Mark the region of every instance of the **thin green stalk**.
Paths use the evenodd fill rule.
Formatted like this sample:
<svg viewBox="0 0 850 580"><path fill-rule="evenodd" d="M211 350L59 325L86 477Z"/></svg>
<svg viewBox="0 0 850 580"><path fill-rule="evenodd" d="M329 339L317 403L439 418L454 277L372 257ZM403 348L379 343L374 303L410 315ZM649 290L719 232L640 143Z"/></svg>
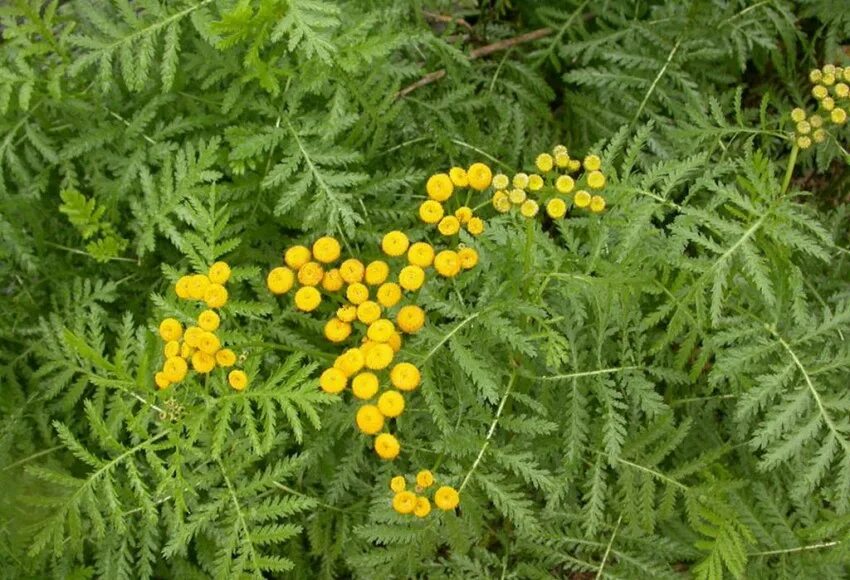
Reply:
<svg viewBox="0 0 850 580"><path fill-rule="evenodd" d="M799 149L795 142L792 149L789 159L781 190L781 194L785 194L787 192L796 163L797 158Z"/></svg>

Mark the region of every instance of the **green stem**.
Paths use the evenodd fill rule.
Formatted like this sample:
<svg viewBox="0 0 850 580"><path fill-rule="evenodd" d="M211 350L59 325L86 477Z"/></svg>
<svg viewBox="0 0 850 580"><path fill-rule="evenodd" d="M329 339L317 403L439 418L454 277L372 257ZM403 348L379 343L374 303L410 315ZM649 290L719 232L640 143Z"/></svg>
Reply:
<svg viewBox="0 0 850 580"><path fill-rule="evenodd" d="M526 279L529 274L531 266L532 250L534 242L534 230L535 220L530 218L526 220L526 239L524 255L524 275Z"/></svg>
<svg viewBox="0 0 850 580"><path fill-rule="evenodd" d="M796 163L797 158L799 149L795 142L793 147L789 158L787 167L782 186L781 193L783 195L787 192Z"/></svg>

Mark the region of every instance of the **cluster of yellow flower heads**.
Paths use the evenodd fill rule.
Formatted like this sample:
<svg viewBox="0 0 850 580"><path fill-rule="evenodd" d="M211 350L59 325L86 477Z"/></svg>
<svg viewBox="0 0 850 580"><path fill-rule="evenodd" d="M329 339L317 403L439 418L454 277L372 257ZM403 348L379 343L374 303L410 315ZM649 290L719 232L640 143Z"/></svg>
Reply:
<svg viewBox="0 0 850 580"><path fill-rule="evenodd" d="M224 307L229 297L225 286L231 275L231 269L227 263L220 261L213 264L206 274L187 275L180 278L175 285L176 295L182 300L202 302L208 307L197 316L197 324L184 329L182 324L174 318L165 318L159 325L159 334L165 343L164 350L165 361L162 369L155 374L155 383L161 390L183 380L191 369L200 374L210 373L216 366L227 368L233 367L237 362L237 357L233 350L223 347L217 332L222 320L216 310ZM244 390L248 384L248 376L244 371L237 369L229 371L228 382L232 388L239 391Z"/></svg>
<svg viewBox="0 0 850 580"><path fill-rule="evenodd" d="M418 495L435 485L436 480L430 470L420 470L416 476L416 486L414 491L408 491L406 478L402 475L397 475L390 480L390 488L394 493L392 507L397 513L405 515L412 514L420 518L427 517L431 511L431 502L426 495ZM460 498L457 490L449 486L441 486L435 492L433 497L434 505L444 511L452 511L458 506Z"/></svg>
<svg viewBox="0 0 850 580"><path fill-rule="evenodd" d="M445 205L449 204L456 188L470 188L476 191L483 191L490 186L492 179L492 172L486 164L480 163L474 163L467 170L460 167L452 167L448 173L437 173L430 176L426 184L426 192L429 199L422 203L419 208L419 216L422 221L429 224L436 224L438 232L446 237L455 235L464 227L472 236L477 236L484 232L485 223L481 218L474 215L474 210L467 205L461 205L459 201L455 210L451 213L446 213Z"/></svg>
<svg viewBox="0 0 850 580"><path fill-rule="evenodd" d="M800 149L808 149L814 143L823 143L827 137L827 133L824 127L826 121L838 126L844 125L847 121L850 108L850 67L838 67L828 64L819 69L810 70L809 78L813 86L811 93L818 102L820 114L816 113L809 116L802 108L795 108L791 113L791 117L795 124L795 142Z"/></svg>

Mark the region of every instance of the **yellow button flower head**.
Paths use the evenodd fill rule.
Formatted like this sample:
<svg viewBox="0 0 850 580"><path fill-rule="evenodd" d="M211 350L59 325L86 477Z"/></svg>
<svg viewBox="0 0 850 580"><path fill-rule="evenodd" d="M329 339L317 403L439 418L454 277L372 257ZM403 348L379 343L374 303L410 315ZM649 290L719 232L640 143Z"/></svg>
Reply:
<svg viewBox="0 0 850 580"><path fill-rule="evenodd" d="M495 190L502 190L506 189L509 185L510 181L509 177L504 174L500 173L495 175L492 179L492 184Z"/></svg>
<svg viewBox="0 0 850 580"><path fill-rule="evenodd" d="M204 374L211 372L215 366L215 360L214 356L201 351L197 351L192 356L192 367L196 372Z"/></svg>
<svg viewBox="0 0 850 580"><path fill-rule="evenodd" d="M836 108L831 111L830 118L832 122L839 125L843 125L847 120L847 112L842 108Z"/></svg>
<svg viewBox="0 0 850 580"><path fill-rule="evenodd" d="M341 277L346 283L351 284L361 282L364 276L365 271L365 267L359 260L352 258L343 261L339 268Z"/></svg>
<svg viewBox="0 0 850 580"><path fill-rule="evenodd" d="M808 149L812 144L812 139L808 136L801 136L796 139L796 143L799 148L803 150Z"/></svg>
<svg viewBox="0 0 850 580"><path fill-rule="evenodd" d="M484 222L481 218L473 217L469 221L466 225L468 232L474 236L480 235L484 230Z"/></svg>
<svg viewBox="0 0 850 580"><path fill-rule="evenodd" d="M473 210L467 206L462 206L454 212L454 216L459 220L460 224L465 224L472 218L473 214Z"/></svg>
<svg viewBox="0 0 850 580"><path fill-rule="evenodd" d="M284 294L290 290L294 284L295 279L295 275L293 271L286 267L277 267L270 271L267 277L267 287L273 294L278 295Z"/></svg>
<svg viewBox="0 0 850 580"><path fill-rule="evenodd" d="M590 171L598 171L601 167L601 159L596 155L591 154L585 157L583 163L585 170Z"/></svg>
<svg viewBox="0 0 850 580"><path fill-rule="evenodd" d="M823 119L821 116L817 115L812 115L808 120L811 127L816 128L820 128L823 124Z"/></svg>
<svg viewBox="0 0 850 580"><path fill-rule="evenodd" d="M159 324L159 333L162 339L167 342L170 341L177 341L183 336L183 328L180 322L173 318L166 318Z"/></svg>
<svg viewBox="0 0 850 580"><path fill-rule="evenodd" d="M395 494L392 502L392 506L395 511L400 514L406 515L414 512L417 504L417 498L414 493L407 491L402 491Z"/></svg>
<svg viewBox="0 0 850 580"><path fill-rule="evenodd" d="M393 257L403 256L409 247L409 241L407 236L401 231L396 230L388 233L383 237L381 246L384 253Z"/></svg>
<svg viewBox="0 0 850 580"><path fill-rule="evenodd" d="M461 266L465 271L473 268L477 265L479 258L477 251L475 249L468 247L463 247L458 252L458 256L460 260Z"/></svg>
<svg viewBox="0 0 850 580"><path fill-rule="evenodd" d="M386 433L382 433L375 438L374 444L374 448L379 457L386 460L392 460L396 458L400 451L400 446L398 440L393 435Z"/></svg>
<svg viewBox="0 0 850 580"><path fill-rule="evenodd" d="M368 435L373 435L379 432L383 428L384 422L384 417L380 412L377 406L369 404L360 407L355 416L356 424L361 431Z"/></svg>
<svg viewBox="0 0 850 580"><path fill-rule="evenodd" d="M825 64L822 68L821 70L823 74L824 75L825 75L829 74L834 75L836 71L836 69L835 65L831 64Z"/></svg>
<svg viewBox="0 0 850 580"><path fill-rule="evenodd" d="M377 260L369 263L365 270L365 282L369 285L379 285L385 282L389 274L389 267L387 263L381 260Z"/></svg>
<svg viewBox="0 0 850 580"><path fill-rule="evenodd" d="M512 184L514 188L525 189L528 187L529 181L529 177L525 172L520 172L515 174L512 180Z"/></svg>
<svg viewBox="0 0 850 580"><path fill-rule="evenodd" d="M596 170L589 173L587 177L587 182L590 188L598 190L604 188L606 183L606 179L604 175L600 171Z"/></svg>
<svg viewBox="0 0 850 580"><path fill-rule="evenodd" d="M393 282L387 282L380 286L377 292L377 300L384 308L390 308L396 305L401 300L402 294L402 290L400 286Z"/></svg>
<svg viewBox="0 0 850 580"><path fill-rule="evenodd" d="M368 339L378 343L388 342L395 331L395 327L392 321L385 319L379 319L370 324L367 333Z"/></svg>
<svg viewBox="0 0 850 580"><path fill-rule="evenodd" d="M435 253L433 247L429 243L423 242L416 242L411 245L407 253L407 257L410 264L424 268L431 266L432 265Z"/></svg>
<svg viewBox="0 0 850 580"><path fill-rule="evenodd" d="M322 281L324 274L324 268L317 262L310 261L304 264L298 271L297 277L300 284L304 286L317 286Z"/></svg>
<svg viewBox="0 0 850 580"><path fill-rule="evenodd" d="M834 90L835 95L840 98L846 98L850 93L850 86L844 83L839 83L835 85Z"/></svg>
<svg viewBox="0 0 850 580"><path fill-rule="evenodd" d="M371 398L377 393L379 386L379 379L374 373L368 372L363 372L356 375L352 381L352 391L355 397L363 400L367 400Z"/></svg>
<svg viewBox="0 0 850 580"><path fill-rule="evenodd" d="M412 364L407 362L403 362L395 365L390 373L390 378L393 385L400 390L405 391L411 391L416 389L419 385L421 381L421 374L418 368Z"/></svg>
<svg viewBox="0 0 850 580"><path fill-rule="evenodd" d="M431 505L429 500L425 497L418 497L415 508L414 508L413 512L416 517L421 518L427 517L430 513L431 509Z"/></svg>
<svg viewBox="0 0 850 580"><path fill-rule="evenodd" d="M322 279L322 288L329 292L337 292L342 289L345 283L338 268L334 268L327 271Z"/></svg>
<svg viewBox="0 0 850 580"><path fill-rule="evenodd" d="M198 345L198 349L206 354L213 355L220 349L221 345L219 338L214 333L206 331L203 331L199 338Z"/></svg>
<svg viewBox="0 0 850 580"><path fill-rule="evenodd" d="M345 322L351 322L355 320L357 316L357 309L355 305L350 304L346 304L337 309L336 314L337 318Z"/></svg>
<svg viewBox="0 0 850 580"><path fill-rule="evenodd" d="M382 313L382 309L380 305L373 301L367 300L358 305L357 310L357 317L359 321L365 324L371 324L379 319Z"/></svg>
<svg viewBox="0 0 850 580"><path fill-rule="evenodd" d="M176 340L172 340L167 342L164 347L163 351L166 358L174 357L180 355L181 349L180 343Z"/></svg>
<svg viewBox="0 0 850 580"><path fill-rule="evenodd" d="M231 270L228 264L222 261L216 261L210 268L207 275L210 281L210 282L218 284L225 284L229 279L231 275Z"/></svg>
<svg viewBox="0 0 850 580"><path fill-rule="evenodd" d="M433 200L440 202L448 200L452 195L454 187L450 176L444 173L438 173L429 177L426 184L426 191L429 197Z"/></svg>
<svg viewBox="0 0 850 580"><path fill-rule="evenodd" d="M480 163L474 163L468 168L467 173L470 187L476 190L481 191L485 190L490 184L492 180L492 173L490 168L486 164L478 162Z"/></svg>
<svg viewBox="0 0 850 580"><path fill-rule="evenodd" d="M294 300L296 308L304 312L310 312L316 309L321 303L322 298L320 292L315 287L309 286L299 288L294 297Z"/></svg>
<svg viewBox="0 0 850 580"><path fill-rule="evenodd" d="M813 134L812 137L815 143L822 143L827 139L827 134L825 130L821 129L816 129Z"/></svg>
<svg viewBox="0 0 850 580"><path fill-rule="evenodd" d="M570 193L574 189L575 185L575 181L571 176L567 175L562 175L557 178L555 185L557 191L563 194Z"/></svg>
<svg viewBox="0 0 850 580"><path fill-rule="evenodd" d="M311 251L306 247L302 245L297 245L287 249L284 255L284 261L292 270L297 271L302 266L312 259Z"/></svg>
<svg viewBox="0 0 850 580"><path fill-rule="evenodd" d="M416 480L417 486L422 489L426 489L433 485L435 481L432 471L426 469L418 472L416 476Z"/></svg>
<svg viewBox="0 0 850 580"><path fill-rule="evenodd" d="M228 381L230 385L234 390L241 391L247 387L248 383L248 376L244 371L240 370L232 370L228 375Z"/></svg>
<svg viewBox="0 0 850 580"><path fill-rule="evenodd" d="M835 104L834 100L830 97L825 97L821 102L821 106L824 110L828 111L832 111L834 109L835 105Z"/></svg>
<svg viewBox="0 0 850 580"><path fill-rule="evenodd" d="M160 371L160 372L155 373L155 383L159 389L165 389L169 387L171 383L164 373L165 372Z"/></svg>
<svg viewBox="0 0 850 580"><path fill-rule="evenodd" d="M184 337L184 343L188 344L191 348L197 348L199 343L200 338L203 332L203 330L198 327L193 326L186 329Z"/></svg>
<svg viewBox="0 0 850 580"><path fill-rule="evenodd" d="M537 202L532 199L527 199L520 207L520 212L524 217L528 218L532 218L537 215L539 210L539 206Z"/></svg>
<svg viewBox="0 0 850 580"><path fill-rule="evenodd" d="M434 224L439 222L442 218L444 214L444 208L439 202L429 199L422 203L419 208L419 216L422 221L429 224Z"/></svg>
<svg viewBox="0 0 850 580"><path fill-rule="evenodd" d="M605 199L601 196L595 195L591 198L590 205L590 210L594 213L600 213L605 210L606 204Z"/></svg>
<svg viewBox="0 0 850 580"><path fill-rule="evenodd" d="M444 250L435 255L434 266L439 274L445 277L454 277L460 272L461 268L459 257L455 251L451 250Z"/></svg>
<svg viewBox="0 0 850 580"><path fill-rule="evenodd" d="M392 478L390 482L390 488L393 492L398 493L403 492L406 488L406 481L403 475L399 475Z"/></svg>
<svg viewBox="0 0 850 580"><path fill-rule="evenodd" d="M802 134L807 134L811 132L811 124L806 121L802 121L796 124L796 129L797 133Z"/></svg>
<svg viewBox="0 0 850 580"><path fill-rule="evenodd" d="M535 161L535 165L539 171L545 173L550 171L553 169L554 161L553 157L547 153L541 153L536 157Z"/></svg>
<svg viewBox="0 0 850 580"><path fill-rule="evenodd" d="M394 418L399 416L404 412L405 402L403 396L397 391L385 391L378 399L377 406L381 412L385 417Z"/></svg>
<svg viewBox="0 0 850 580"><path fill-rule="evenodd" d="M369 290L367 286L358 282L349 285L346 291L346 298L353 304L358 305L369 299Z"/></svg>
<svg viewBox="0 0 850 580"><path fill-rule="evenodd" d="M436 506L442 510L447 511L455 510L459 503L459 494L453 487L447 486L442 486L435 492L434 499Z"/></svg>
<svg viewBox="0 0 850 580"><path fill-rule="evenodd" d="M835 75L833 74L828 74L824 73L822 79L822 83L827 86L831 86L835 83L836 79Z"/></svg>
<svg viewBox="0 0 850 580"><path fill-rule="evenodd" d="M445 236L450 236L458 233L461 224L458 218L453 215L446 216L441 219L438 225L438 231Z"/></svg>
<svg viewBox="0 0 850 580"><path fill-rule="evenodd" d="M212 332L218 329L220 325L220 317L214 310L204 310L198 317L198 326L204 330Z"/></svg>
<svg viewBox="0 0 850 580"><path fill-rule="evenodd" d="M821 100L827 97L829 93L827 88L822 85L815 85L812 89L811 93L816 100Z"/></svg>
<svg viewBox="0 0 850 580"><path fill-rule="evenodd" d="M574 198L574 202L576 206L580 208L584 208L588 206L591 201L591 194L584 190L580 190L576 192Z"/></svg>
<svg viewBox="0 0 850 580"><path fill-rule="evenodd" d="M522 204L527 198L527 193L522 189L516 188L511 190L508 194L509 201L513 204L518 205Z"/></svg>
<svg viewBox="0 0 850 580"><path fill-rule="evenodd" d="M203 299L207 306L211 308L221 308L227 303L228 297L228 292L224 286L219 284L211 283L207 288L204 294L204 298Z"/></svg>
<svg viewBox="0 0 850 580"><path fill-rule="evenodd" d="M387 342L395 353L397 353L400 351L402 344L402 338L398 331L394 331L390 337Z"/></svg>
<svg viewBox="0 0 850 580"><path fill-rule="evenodd" d="M181 276L176 283L175 287L175 291L177 295L180 299L189 299L191 291L190 292L191 276Z"/></svg>
<svg viewBox="0 0 850 580"><path fill-rule="evenodd" d="M544 184L544 180L540 175L536 174L530 174L529 177L528 189L531 191L538 191L543 188Z"/></svg>
<svg viewBox="0 0 850 580"><path fill-rule="evenodd" d="M460 167L452 167L449 172L449 176L454 186L461 187L467 187L469 184L468 176L467 175L466 170Z"/></svg>
<svg viewBox="0 0 850 580"><path fill-rule="evenodd" d="M185 359L189 359L194 352L195 349L188 344L185 340L181 346L180 356Z"/></svg>
<svg viewBox="0 0 850 580"><path fill-rule="evenodd" d="M352 331L351 324L343 321L335 317L331 319L325 324L324 331L324 335L330 342L337 343L345 341L350 335Z"/></svg>
<svg viewBox="0 0 850 580"><path fill-rule="evenodd" d="M806 120L806 114L803 109L798 107L793 109L790 115L792 120L796 123Z"/></svg>
<svg viewBox="0 0 850 580"><path fill-rule="evenodd" d="M190 277L189 284L189 298L193 300L203 300L206 291L210 283L210 282L207 276L202 274L197 274Z"/></svg>
<svg viewBox="0 0 850 580"><path fill-rule="evenodd" d="M216 362L219 366L227 368L233 366L236 362L237 358L235 353L233 350L225 348L226 349L221 349L216 352L215 357Z"/></svg>
<svg viewBox="0 0 850 580"><path fill-rule="evenodd" d="M324 370L320 377L320 388L325 392L329 394L337 394L341 392L345 389L347 382L347 375L336 367L332 367Z"/></svg>
<svg viewBox="0 0 850 580"><path fill-rule="evenodd" d="M553 146L552 154L555 156L559 154L568 154L568 150L564 145L560 144Z"/></svg>
<svg viewBox="0 0 850 580"><path fill-rule="evenodd" d="M163 372L166 378L171 382L179 382L183 380L187 374L188 368L187 362L183 358L176 356L167 358L163 366Z"/></svg>
<svg viewBox="0 0 850 580"><path fill-rule="evenodd" d="M492 198L492 203L497 212L504 213L509 211L511 207L511 203L507 193L504 191L500 190L495 192Z"/></svg>
<svg viewBox="0 0 850 580"><path fill-rule="evenodd" d="M820 69L814 69L810 71L809 76L810 82L814 84L820 82L820 81L822 77L822 73Z"/></svg>
<svg viewBox="0 0 850 580"><path fill-rule="evenodd" d="M326 264L336 261L341 256L341 249L340 244L335 238L328 236L324 236L315 241L312 248L313 257L319 262Z"/></svg>
<svg viewBox="0 0 850 580"><path fill-rule="evenodd" d="M410 291L415 291L421 288L425 280L425 272L421 267L414 265L409 265L404 267L399 274L399 285L404 289Z"/></svg>
<svg viewBox="0 0 850 580"><path fill-rule="evenodd" d="M571 161L572 161L567 153L555 153L555 164L558 168L565 169L569 169L571 166Z"/></svg>
<svg viewBox="0 0 850 580"><path fill-rule="evenodd" d="M559 219L563 217L566 213L567 208L566 204L563 199L559 198L552 198L547 202L546 207L547 214L554 219Z"/></svg>
<svg viewBox="0 0 850 580"><path fill-rule="evenodd" d="M576 159L571 159L568 164L567 169L567 170L571 172L575 172L579 170L581 167L582 163L580 160Z"/></svg>
<svg viewBox="0 0 850 580"><path fill-rule="evenodd" d="M380 343L375 343L370 346L365 356L365 366L372 370L381 370L389 366L393 359L394 353L392 349L388 344Z"/></svg>
<svg viewBox="0 0 850 580"><path fill-rule="evenodd" d="M346 377L354 375L362 369L365 363L365 357L360 348L352 348L347 350L335 360L333 367L343 372Z"/></svg>
<svg viewBox="0 0 850 580"><path fill-rule="evenodd" d="M424 324L425 320L425 313L421 308L415 305L406 305L401 308L398 313L396 319L397 326L404 332L410 334L418 332Z"/></svg>

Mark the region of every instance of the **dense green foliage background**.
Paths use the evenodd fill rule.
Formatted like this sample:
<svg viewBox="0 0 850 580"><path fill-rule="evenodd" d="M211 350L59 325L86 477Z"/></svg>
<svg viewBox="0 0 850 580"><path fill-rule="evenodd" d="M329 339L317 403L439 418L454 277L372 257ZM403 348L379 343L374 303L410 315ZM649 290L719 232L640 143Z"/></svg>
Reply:
<svg viewBox="0 0 850 580"><path fill-rule="evenodd" d="M3 38L0 71L0 561L8 577L205 577L652 578L843 578L850 574L850 346L847 129L819 148L801 152L784 187L792 144L788 114L793 106L811 106L807 70L824 63L849 64L850 16L844 0L619 0L613 1L270 0L13 0L0 7ZM516 215L493 217L478 244L482 264L456 284L430 283L422 297L430 323L405 349L422 364L425 382L399 426L407 451L393 464L380 463L354 428L350 406L319 392L315 377L334 352L321 339L321 322L277 305L264 288L264 274L286 246L328 233L342 237L365 258L376 257L379 234L396 228L425 235L413 212L429 173L482 160L503 171L531 169L534 156L560 142L577 152L601 151L610 182L606 215L524 225ZM246 358L254 382L246 393L229 392L221 375L157 393L151 377L161 358L155 322L179 308L169 287L181 274L222 257L235 267L227 338ZM456 485L470 474L459 511L416 522L391 512L388 478L423 468ZM528 42L501 42L536 30Z"/></svg>

